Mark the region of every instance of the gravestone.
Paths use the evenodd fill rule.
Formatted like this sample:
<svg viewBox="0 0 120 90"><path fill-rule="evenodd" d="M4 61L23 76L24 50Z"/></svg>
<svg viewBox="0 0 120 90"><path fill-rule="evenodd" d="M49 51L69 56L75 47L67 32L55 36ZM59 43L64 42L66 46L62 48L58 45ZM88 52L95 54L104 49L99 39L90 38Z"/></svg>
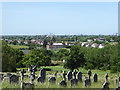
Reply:
<svg viewBox="0 0 120 90"><path fill-rule="evenodd" d="M74 79L76 79L76 77L77 71L75 70L74 69L73 74Z"/></svg>
<svg viewBox="0 0 120 90"><path fill-rule="evenodd" d="M40 71L40 75L45 81L46 77L46 70L45 69L41 69Z"/></svg>
<svg viewBox="0 0 120 90"><path fill-rule="evenodd" d="M54 74L55 77L57 77L58 72L57 70Z"/></svg>
<svg viewBox="0 0 120 90"><path fill-rule="evenodd" d="M92 75L92 74L91 70L88 70L88 74L89 78L90 80L90 78Z"/></svg>
<svg viewBox="0 0 120 90"><path fill-rule="evenodd" d="M68 79L69 82L72 78L72 72L70 70L67 75Z"/></svg>
<svg viewBox="0 0 120 90"><path fill-rule="evenodd" d="M37 80L37 82L44 83L44 81L45 81L43 77L38 77Z"/></svg>
<svg viewBox="0 0 120 90"><path fill-rule="evenodd" d="M66 76L67 74L64 70L62 76L63 76L63 80L67 81L66 80Z"/></svg>
<svg viewBox="0 0 120 90"><path fill-rule="evenodd" d="M78 80L74 78L75 79L72 79L70 80L71 86L76 85L78 85Z"/></svg>
<svg viewBox="0 0 120 90"><path fill-rule="evenodd" d="M98 81L98 75L95 73L93 77L93 81L96 82Z"/></svg>
<svg viewBox="0 0 120 90"><path fill-rule="evenodd" d="M0 74L0 83L1 83L4 77L4 74Z"/></svg>
<svg viewBox="0 0 120 90"><path fill-rule="evenodd" d="M120 87L118 87L114 90L120 90Z"/></svg>
<svg viewBox="0 0 120 90"><path fill-rule="evenodd" d="M34 90L34 84L29 83L21 82L21 89L24 90Z"/></svg>
<svg viewBox="0 0 120 90"><path fill-rule="evenodd" d="M85 87L87 87L91 85L91 80L87 77L85 77L84 84Z"/></svg>
<svg viewBox="0 0 120 90"><path fill-rule="evenodd" d="M50 83L56 83L56 78L54 77L49 77L48 80Z"/></svg>
<svg viewBox="0 0 120 90"><path fill-rule="evenodd" d="M79 71L77 75L78 81L82 81L82 73L80 72Z"/></svg>
<svg viewBox="0 0 120 90"><path fill-rule="evenodd" d="M108 76L109 78L108 72L105 76L105 80L108 81Z"/></svg>
<svg viewBox="0 0 120 90"><path fill-rule="evenodd" d="M11 83L13 83L18 84L19 80L19 76L13 75L11 75L9 81Z"/></svg>
<svg viewBox="0 0 120 90"><path fill-rule="evenodd" d="M109 90L109 83L107 82L105 82L102 87L101 90Z"/></svg>
<svg viewBox="0 0 120 90"><path fill-rule="evenodd" d="M67 86L67 82L65 80L61 80L63 81L60 81L59 85L65 87Z"/></svg>

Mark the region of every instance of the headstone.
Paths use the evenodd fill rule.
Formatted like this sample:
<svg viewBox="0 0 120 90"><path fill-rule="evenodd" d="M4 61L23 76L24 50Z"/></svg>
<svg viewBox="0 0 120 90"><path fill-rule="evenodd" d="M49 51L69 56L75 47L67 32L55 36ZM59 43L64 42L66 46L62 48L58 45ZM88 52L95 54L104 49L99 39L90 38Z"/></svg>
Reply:
<svg viewBox="0 0 120 90"><path fill-rule="evenodd" d="M75 80L76 79L76 75L77 73L75 69L73 72L73 76Z"/></svg>
<svg viewBox="0 0 120 90"><path fill-rule="evenodd" d="M38 82L43 83L45 82L43 81L45 81L43 77L38 77L37 80Z"/></svg>
<svg viewBox="0 0 120 90"><path fill-rule="evenodd" d="M55 77L57 77L58 72L57 70L54 74Z"/></svg>
<svg viewBox="0 0 120 90"><path fill-rule="evenodd" d="M63 73L63 80L67 81L66 80L66 76L67 74L64 70Z"/></svg>
<svg viewBox="0 0 120 90"><path fill-rule="evenodd" d="M108 76L109 78L108 74L108 72L105 76L105 80L108 81Z"/></svg>
<svg viewBox="0 0 120 90"><path fill-rule="evenodd" d="M11 83L13 83L18 84L19 80L19 76L13 75L11 75L9 81Z"/></svg>
<svg viewBox="0 0 120 90"><path fill-rule="evenodd" d="M40 72L40 76L43 77L44 81L46 78L46 70L45 69L41 69Z"/></svg>
<svg viewBox="0 0 120 90"><path fill-rule="evenodd" d="M10 77L12 74L11 73L7 73L6 77Z"/></svg>
<svg viewBox="0 0 120 90"><path fill-rule="evenodd" d="M91 85L91 80L87 77L85 77L84 84L85 87L87 87Z"/></svg>
<svg viewBox="0 0 120 90"><path fill-rule="evenodd" d="M4 77L4 74L0 74L0 81L1 83Z"/></svg>
<svg viewBox="0 0 120 90"><path fill-rule="evenodd" d="M34 90L34 84L28 83L26 83L22 82L21 85L21 89L24 90Z"/></svg>
<svg viewBox="0 0 120 90"><path fill-rule="evenodd" d="M98 75L95 73L93 77L93 81L96 82L98 81Z"/></svg>
<svg viewBox="0 0 120 90"><path fill-rule="evenodd" d="M78 81L82 81L82 73L80 72L79 71L77 75Z"/></svg>
<svg viewBox="0 0 120 90"><path fill-rule="evenodd" d="M109 83L107 82L105 82L102 87L101 90L109 90Z"/></svg>
<svg viewBox="0 0 120 90"><path fill-rule="evenodd" d="M63 81L60 81L59 85L65 87L67 86L67 82L65 80L61 80Z"/></svg>
<svg viewBox="0 0 120 90"><path fill-rule="evenodd" d="M35 79L35 74L31 74L30 77L30 81L32 84Z"/></svg>
<svg viewBox="0 0 120 90"><path fill-rule="evenodd" d="M91 70L88 70L88 74L89 78L90 80L90 78L92 75L92 74Z"/></svg>
<svg viewBox="0 0 120 90"><path fill-rule="evenodd" d="M75 79L72 79L70 80L71 86L76 85L78 85L78 80L74 78Z"/></svg>
<svg viewBox="0 0 120 90"><path fill-rule="evenodd" d="M49 77L48 80L50 83L56 83L56 78L54 77Z"/></svg>
<svg viewBox="0 0 120 90"><path fill-rule="evenodd" d="M69 82L72 78L72 72L70 70L67 75L68 79Z"/></svg>

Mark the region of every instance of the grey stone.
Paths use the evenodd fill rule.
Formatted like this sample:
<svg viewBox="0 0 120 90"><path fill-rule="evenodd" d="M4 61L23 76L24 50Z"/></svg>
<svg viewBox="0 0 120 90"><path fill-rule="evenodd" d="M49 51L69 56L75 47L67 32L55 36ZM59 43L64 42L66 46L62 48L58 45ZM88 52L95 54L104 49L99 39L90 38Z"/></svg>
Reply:
<svg viewBox="0 0 120 90"><path fill-rule="evenodd" d="M70 80L70 82L71 86L76 85L78 85L78 79L74 79L76 78Z"/></svg>
<svg viewBox="0 0 120 90"><path fill-rule="evenodd" d="M101 90L109 90L109 83L107 82L105 82L102 87Z"/></svg>
<svg viewBox="0 0 120 90"><path fill-rule="evenodd" d="M43 77L44 81L46 78L46 70L45 69L41 69L40 72L40 76Z"/></svg>
<svg viewBox="0 0 120 90"><path fill-rule="evenodd" d="M43 81L45 81L43 77L38 77L37 80L38 82L43 83L45 82Z"/></svg>
<svg viewBox="0 0 120 90"><path fill-rule="evenodd" d="M67 74L64 70L62 75L64 80L66 81L66 76Z"/></svg>
<svg viewBox="0 0 120 90"><path fill-rule="evenodd" d="M56 83L56 78L54 77L49 77L48 80L50 83Z"/></svg>
<svg viewBox="0 0 120 90"><path fill-rule="evenodd" d="M30 90L34 90L34 84L30 83L28 83L22 82L21 85L21 89L23 90L27 90L25 89Z"/></svg>
<svg viewBox="0 0 120 90"><path fill-rule="evenodd" d="M72 72L70 70L67 75L68 79L69 82L72 78Z"/></svg>
<svg viewBox="0 0 120 90"><path fill-rule="evenodd" d="M80 72L79 71L77 75L78 81L82 81L82 73Z"/></svg>
<svg viewBox="0 0 120 90"><path fill-rule="evenodd" d="M67 86L67 82L65 80L61 80L63 81L60 81L59 85L65 87Z"/></svg>
<svg viewBox="0 0 120 90"><path fill-rule="evenodd" d="M13 75L11 75L9 81L11 83L13 83L18 84L19 80L19 76Z"/></svg>
<svg viewBox="0 0 120 90"><path fill-rule="evenodd" d="M98 75L95 73L93 77L93 81L96 82L98 81Z"/></svg>
<svg viewBox="0 0 120 90"><path fill-rule="evenodd" d="M73 74L74 79L76 79L77 71L75 70L74 69Z"/></svg>
<svg viewBox="0 0 120 90"><path fill-rule="evenodd" d="M86 77L85 76L84 85L86 87L87 87L91 85L91 81L90 78Z"/></svg>

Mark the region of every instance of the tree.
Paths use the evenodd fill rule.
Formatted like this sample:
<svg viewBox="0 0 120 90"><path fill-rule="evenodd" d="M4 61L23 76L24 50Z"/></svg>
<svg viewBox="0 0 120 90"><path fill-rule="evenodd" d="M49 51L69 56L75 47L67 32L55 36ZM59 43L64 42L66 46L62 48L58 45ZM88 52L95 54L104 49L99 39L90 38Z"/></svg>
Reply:
<svg viewBox="0 0 120 90"><path fill-rule="evenodd" d="M2 41L2 71L5 72L16 72L16 61L17 57L14 49L9 46L8 46L6 42Z"/></svg>
<svg viewBox="0 0 120 90"><path fill-rule="evenodd" d="M50 55L51 55L50 51L45 49L40 49L42 50L38 49L32 49L34 50L30 50L32 51L28 54L24 56L22 61L25 66L28 67L31 65L44 66L50 65L51 61Z"/></svg>
<svg viewBox="0 0 120 90"><path fill-rule="evenodd" d="M74 46L72 46L70 50L70 55L67 59L66 64L65 62L64 67L70 69L70 70L79 69L77 68L82 67L85 62L84 54L82 53L81 48L80 46L76 45Z"/></svg>
<svg viewBox="0 0 120 90"><path fill-rule="evenodd" d="M58 60L62 60L67 58L69 55L69 51L66 49L60 49L57 53Z"/></svg>
<svg viewBox="0 0 120 90"><path fill-rule="evenodd" d="M43 47L46 48L47 42L46 38L43 42Z"/></svg>

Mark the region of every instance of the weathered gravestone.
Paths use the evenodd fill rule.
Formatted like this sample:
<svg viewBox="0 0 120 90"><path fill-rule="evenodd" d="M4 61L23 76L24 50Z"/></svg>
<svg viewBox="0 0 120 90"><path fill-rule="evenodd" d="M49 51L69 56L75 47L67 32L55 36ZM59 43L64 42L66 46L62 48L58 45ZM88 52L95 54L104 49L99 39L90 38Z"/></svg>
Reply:
<svg viewBox="0 0 120 90"><path fill-rule="evenodd" d="M29 83L21 82L21 89L24 90L34 90L34 84Z"/></svg>
<svg viewBox="0 0 120 90"><path fill-rule="evenodd" d="M102 87L101 90L109 90L109 84L111 83L105 82Z"/></svg>
<svg viewBox="0 0 120 90"><path fill-rule="evenodd" d="M77 75L78 81L82 81L82 73L80 72L79 71Z"/></svg>
<svg viewBox="0 0 120 90"><path fill-rule="evenodd" d="M71 86L76 85L78 85L78 79L74 78L75 79L71 79L70 82Z"/></svg>
<svg viewBox="0 0 120 90"><path fill-rule="evenodd" d="M37 80L38 82L43 83L45 82L43 81L45 81L43 77L38 77Z"/></svg>
<svg viewBox="0 0 120 90"><path fill-rule="evenodd" d="M9 79L9 82L12 83L18 84L19 80L19 76L13 75L11 75Z"/></svg>
<svg viewBox="0 0 120 90"><path fill-rule="evenodd" d="M59 85L65 87L67 86L67 82L65 80L61 80L63 81L60 81Z"/></svg>
<svg viewBox="0 0 120 90"><path fill-rule="evenodd" d="M88 74L89 78L90 80L90 78L92 75L92 74L91 70L88 70Z"/></svg>
<svg viewBox="0 0 120 90"><path fill-rule="evenodd" d="M76 79L76 77L77 71L75 69L73 72L73 78Z"/></svg>
<svg viewBox="0 0 120 90"><path fill-rule="evenodd" d="M105 76L105 80L108 81L108 76L109 78L108 72Z"/></svg>
<svg viewBox="0 0 120 90"><path fill-rule="evenodd" d="M68 79L69 82L72 78L72 72L70 70L67 75Z"/></svg>
<svg viewBox="0 0 120 90"><path fill-rule="evenodd" d="M1 83L4 77L4 74L0 74L0 81Z"/></svg>
<svg viewBox="0 0 120 90"><path fill-rule="evenodd" d="M54 77L49 77L48 80L50 83L56 83L56 78Z"/></svg>
<svg viewBox="0 0 120 90"><path fill-rule="evenodd" d="M93 77L93 81L96 82L98 81L98 75L95 73Z"/></svg>
<svg viewBox="0 0 120 90"><path fill-rule="evenodd" d="M40 76L43 77L44 81L46 78L46 70L44 68L40 70Z"/></svg>
<svg viewBox="0 0 120 90"><path fill-rule="evenodd" d="M86 77L85 76L84 85L86 87L87 87L91 85L91 81L90 78Z"/></svg>
<svg viewBox="0 0 120 90"><path fill-rule="evenodd" d="M62 76L63 76L63 80L67 81L66 80L66 76L67 74L64 70Z"/></svg>

